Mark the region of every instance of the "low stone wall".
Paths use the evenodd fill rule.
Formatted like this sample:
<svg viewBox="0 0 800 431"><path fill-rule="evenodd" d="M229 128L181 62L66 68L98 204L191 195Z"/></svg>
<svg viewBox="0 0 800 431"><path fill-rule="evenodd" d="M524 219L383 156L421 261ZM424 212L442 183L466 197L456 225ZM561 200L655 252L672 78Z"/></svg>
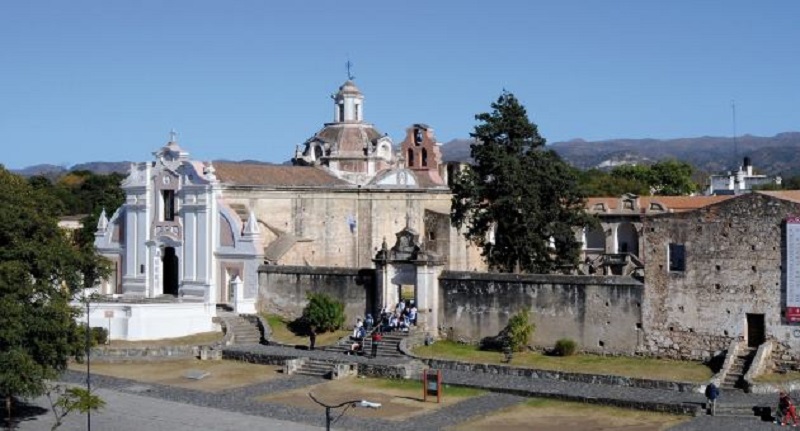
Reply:
<svg viewBox="0 0 800 431"><path fill-rule="evenodd" d="M199 346L165 346L166 347L124 348L113 348L109 347L93 348L91 351L91 361L108 362L148 361L157 360L174 360L195 358L199 356Z"/></svg>
<svg viewBox="0 0 800 431"><path fill-rule="evenodd" d="M654 380L618 376L563 372L490 364L474 364L436 359L419 359L431 368L447 370L466 371L476 373L483 373L539 379L592 384L610 385L650 389L669 390L681 392L700 392L701 385L692 383Z"/></svg>
<svg viewBox="0 0 800 431"><path fill-rule="evenodd" d="M242 351L223 349L223 359L240 361L249 363L267 365L274 365L285 366L288 360L298 359L297 356L271 354L266 354L255 352Z"/></svg>
<svg viewBox="0 0 800 431"><path fill-rule="evenodd" d="M345 360L340 360L315 357L316 361L328 363L333 366L343 365L349 367L353 366L357 367L357 375L362 376L398 379L406 379L419 378L424 365L418 361L404 364L385 364L377 363L370 359L356 356L350 356ZM307 359L300 354L296 355L284 355L272 353L251 352L238 350L226 349L223 352L223 359L237 360L251 363L267 365L277 365L294 369L298 368Z"/></svg>

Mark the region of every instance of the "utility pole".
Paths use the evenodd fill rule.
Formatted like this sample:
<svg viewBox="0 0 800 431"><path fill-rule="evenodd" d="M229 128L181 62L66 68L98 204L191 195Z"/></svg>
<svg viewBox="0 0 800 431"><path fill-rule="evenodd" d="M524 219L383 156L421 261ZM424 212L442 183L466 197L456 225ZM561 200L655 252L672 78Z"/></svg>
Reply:
<svg viewBox="0 0 800 431"><path fill-rule="evenodd" d="M91 336L90 316L90 296L86 296L86 292L84 289L84 299L86 306L86 317L85 340L86 366L86 379L87 393L91 395L91 381L90 366L91 344L90 334ZM87 417L87 431L91 431L91 409L86 409Z"/></svg>

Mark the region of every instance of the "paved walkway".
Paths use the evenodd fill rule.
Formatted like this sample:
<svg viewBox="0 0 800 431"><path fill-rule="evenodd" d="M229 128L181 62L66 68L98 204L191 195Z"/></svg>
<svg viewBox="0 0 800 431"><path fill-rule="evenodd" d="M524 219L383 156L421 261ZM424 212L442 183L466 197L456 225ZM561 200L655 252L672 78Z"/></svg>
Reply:
<svg viewBox="0 0 800 431"><path fill-rule="evenodd" d="M335 423L335 428L359 430L436 430L522 402L527 398L520 394L614 405L632 406L639 403L700 406L704 401L702 394L671 391L566 382L478 373L444 370L443 375L445 384L462 385L483 388L492 391L483 396L475 397L405 422L360 418L345 415ZM96 375L92 377L94 386L119 393L122 398L129 395L185 405L190 417L194 408L210 408L232 413L231 422L267 418L315 427L324 426L324 416L301 408L254 400L255 395L285 391L310 386L322 382L318 377L295 376L216 393L206 392ZM677 431L696 430L745 430L775 428L773 424L761 421L756 417L718 417L700 416L673 428ZM388 358L373 359L321 351L308 352L280 346L236 346L236 350L287 356L304 356L396 365L408 360ZM749 406L773 406L777 401L777 396L722 392L719 407L734 405ZM80 384L85 381L85 373L68 372L62 377L66 381ZM228 429L225 421L218 425L210 423L205 429ZM147 407L143 406L134 408L138 412L147 411ZM169 427L176 431L182 428ZM265 428L274 429L264 423Z"/></svg>

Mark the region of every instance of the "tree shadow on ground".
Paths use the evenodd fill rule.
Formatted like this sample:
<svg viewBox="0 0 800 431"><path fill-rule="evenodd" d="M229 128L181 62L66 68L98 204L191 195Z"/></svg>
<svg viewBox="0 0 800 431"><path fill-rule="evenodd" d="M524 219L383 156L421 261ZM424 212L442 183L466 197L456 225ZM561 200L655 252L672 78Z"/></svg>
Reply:
<svg viewBox="0 0 800 431"><path fill-rule="evenodd" d="M10 427L8 420L7 413L4 404L2 410L2 418L0 418L0 425L2 425L2 429L16 429L20 423L39 419L42 416L49 414L50 410L34 404L19 400L15 400L12 405L12 414Z"/></svg>

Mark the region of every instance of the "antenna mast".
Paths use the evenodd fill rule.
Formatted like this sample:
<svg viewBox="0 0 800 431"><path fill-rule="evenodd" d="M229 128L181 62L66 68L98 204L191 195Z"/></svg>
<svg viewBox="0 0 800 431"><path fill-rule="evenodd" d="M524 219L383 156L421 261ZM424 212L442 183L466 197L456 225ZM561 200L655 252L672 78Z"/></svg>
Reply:
<svg viewBox="0 0 800 431"><path fill-rule="evenodd" d="M737 139L736 120L736 111L735 100L731 100L732 118L733 137L734 155L735 165L733 170L738 171L738 166L739 160Z"/></svg>

